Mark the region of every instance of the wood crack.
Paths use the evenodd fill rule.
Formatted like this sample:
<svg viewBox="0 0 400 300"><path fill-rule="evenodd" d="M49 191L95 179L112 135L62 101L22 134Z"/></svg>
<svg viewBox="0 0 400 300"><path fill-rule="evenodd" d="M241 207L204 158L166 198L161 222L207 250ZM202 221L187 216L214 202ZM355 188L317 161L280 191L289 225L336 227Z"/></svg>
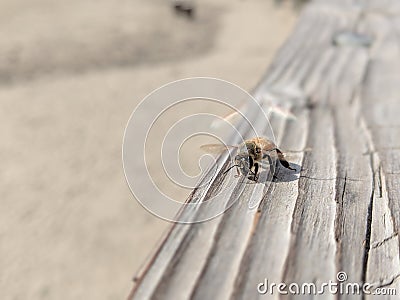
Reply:
<svg viewBox="0 0 400 300"><path fill-rule="evenodd" d="M379 165L378 170L377 175L378 173L377 180L379 194L378 197L381 198L383 197L382 184L382 168L380 164Z"/></svg>
<svg viewBox="0 0 400 300"><path fill-rule="evenodd" d="M371 249L375 249L381 246L385 243L389 241L398 236L398 232L393 233L391 236L390 236L379 242L372 243L371 248Z"/></svg>
<svg viewBox="0 0 400 300"><path fill-rule="evenodd" d="M336 176L338 177L326 178L321 178L313 177L302 175L301 174L300 178L306 178L311 180L324 181L332 181L340 179L343 180L347 181L362 182L366 181L366 179L359 179L351 178L347 177L347 175L344 177Z"/></svg>
<svg viewBox="0 0 400 300"><path fill-rule="evenodd" d="M400 278L400 273L393 276L388 279L383 279L378 282L370 283L373 287L374 289L387 287L391 285Z"/></svg>
<svg viewBox="0 0 400 300"><path fill-rule="evenodd" d="M341 241L342 243L343 225L343 209L344 209L343 205L346 186L347 180L347 175L346 173L344 180L343 186L343 190L340 198L337 198L336 201L337 205L336 206L336 212L334 226L335 233L336 251L335 257L337 270L338 272L342 270L342 247ZM336 191L340 190L339 189L340 182L338 179L336 186Z"/></svg>
<svg viewBox="0 0 400 300"><path fill-rule="evenodd" d="M374 160L373 155L370 155L370 165L373 176L372 179L372 188L369 205L368 207L367 218L366 230L365 237L363 264L362 273L362 282L364 283L366 282L369 253L371 248L371 242L372 222L373 200L374 199L375 191L375 179Z"/></svg>

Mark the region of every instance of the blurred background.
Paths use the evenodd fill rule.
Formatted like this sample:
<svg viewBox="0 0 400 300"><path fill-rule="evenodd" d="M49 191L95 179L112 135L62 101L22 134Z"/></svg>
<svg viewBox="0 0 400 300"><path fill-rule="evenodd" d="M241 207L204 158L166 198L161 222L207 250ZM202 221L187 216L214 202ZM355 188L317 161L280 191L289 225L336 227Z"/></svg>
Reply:
<svg viewBox="0 0 400 300"><path fill-rule="evenodd" d="M121 159L121 147L124 130L130 114L138 103L153 90L170 81L193 76L210 76L230 81L249 91L257 84L278 49L293 28L297 13L292 1L254 0L189 1L191 10L177 6L175 2L164 0L67 0L0 0L0 133L1 184L0 193L1 212L0 219L0 290L2 299L124 299L131 289L133 276L170 224L155 217L140 206L130 193L124 177Z"/></svg>

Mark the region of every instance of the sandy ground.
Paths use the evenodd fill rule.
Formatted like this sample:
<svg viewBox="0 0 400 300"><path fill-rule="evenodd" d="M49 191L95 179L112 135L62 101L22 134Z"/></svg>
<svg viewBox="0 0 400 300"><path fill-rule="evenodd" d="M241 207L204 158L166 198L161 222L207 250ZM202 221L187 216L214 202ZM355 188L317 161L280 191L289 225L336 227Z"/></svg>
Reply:
<svg viewBox="0 0 400 300"><path fill-rule="evenodd" d="M169 224L148 213L132 197L125 182L121 160L121 146L124 129L131 112L141 99L154 89L170 81L191 76L209 76L223 78L249 90L257 83L276 51L290 31L297 15L287 4L277 8L271 0L221 1L203 0L197 2L196 18L192 21L184 17L175 15L168 1L80 0L63 1L47 0L0 0L0 157L1 161L0 176L0 291L2 299L124 299L132 287L132 277Z"/></svg>

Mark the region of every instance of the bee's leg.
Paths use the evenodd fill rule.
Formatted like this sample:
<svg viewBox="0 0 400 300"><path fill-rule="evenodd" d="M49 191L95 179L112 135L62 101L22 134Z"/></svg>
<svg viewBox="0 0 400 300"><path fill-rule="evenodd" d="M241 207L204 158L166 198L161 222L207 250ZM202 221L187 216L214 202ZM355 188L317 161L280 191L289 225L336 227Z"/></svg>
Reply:
<svg viewBox="0 0 400 300"><path fill-rule="evenodd" d="M254 165L254 161L252 157L250 155L249 158L249 170L251 170Z"/></svg>
<svg viewBox="0 0 400 300"><path fill-rule="evenodd" d="M254 174L254 180L257 181L258 181L258 174L257 176L259 168L259 164L258 163L254 163L254 169L255 167Z"/></svg>
<svg viewBox="0 0 400 300"><path fill-rule="evenodd" d="M278 149L276 149L276 150L278 154L278 158L280 162L281 165L288 169L296 171L296 169L291 167L290 166L289 162L286 160L282 152Z"/></svg>
<svg viewBox="0 0 400 300"><path fill-rule="evenodd" d="M255 174L252 170L253 166L255 166L253 158L250 155L249 158L249 162L248 175L254 175L255 178Z"/></svg>

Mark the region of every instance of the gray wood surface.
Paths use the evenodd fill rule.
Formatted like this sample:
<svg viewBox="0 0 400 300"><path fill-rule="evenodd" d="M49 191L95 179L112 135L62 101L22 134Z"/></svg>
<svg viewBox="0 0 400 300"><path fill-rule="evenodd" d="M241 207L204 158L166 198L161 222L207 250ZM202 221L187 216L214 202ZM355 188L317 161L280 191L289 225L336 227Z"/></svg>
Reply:
<svg viewBox="0 0 400 300"><path fill-rule="evenodd" d="M269 184L245 184L247 179L239 178L234 189L222 191L236 203L226 212L211 221L195 224L174 224L150 262L138 276L130 299L279 299L279 294L260 295L256 287L267 278L270 283L321 283L335 280L338 272L347 273L347 283L370 283L375 287L396 288L397 296L353 295L325 293L317 297L325 299L396 299L400 297L400 271L399 248L400 204L400 1L392 0L348 1L312 1L304 7L294 32L277 54L267 73L253 92L258 99L272 94L290 106L297 119L288 119L271 114L271 123L280 148L294 151L290 162L301 166L301 172L295 175L288 170L280 168L276 178ZM206 190L196 190L188 201L203 202L212 191L218 188L218 175ZM264 124L257 124L255 116L255 126L262 131ZM188 214L202 214L201 210L193 212L183 211Z"/></svg>

